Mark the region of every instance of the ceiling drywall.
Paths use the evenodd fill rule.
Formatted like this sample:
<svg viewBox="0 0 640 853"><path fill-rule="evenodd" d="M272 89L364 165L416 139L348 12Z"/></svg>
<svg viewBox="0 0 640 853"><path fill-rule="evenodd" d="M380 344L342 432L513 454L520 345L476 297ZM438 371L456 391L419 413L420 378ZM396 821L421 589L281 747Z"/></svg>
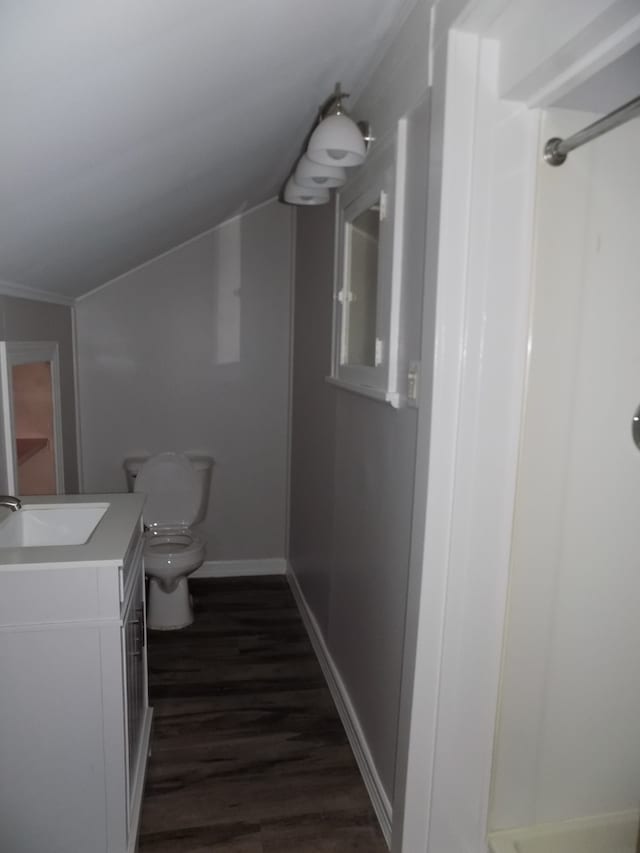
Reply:
<svg viewBox="0 0 640 853"><path fill-rule="evenodd" d="M347 89L361 88L380 50L413 4L412 0L113 0L5 0L0 5L0 101L2 105L0 143L0 279L67 296L78 296L189 238L277 194L323 102L339 79Z"/></svg>

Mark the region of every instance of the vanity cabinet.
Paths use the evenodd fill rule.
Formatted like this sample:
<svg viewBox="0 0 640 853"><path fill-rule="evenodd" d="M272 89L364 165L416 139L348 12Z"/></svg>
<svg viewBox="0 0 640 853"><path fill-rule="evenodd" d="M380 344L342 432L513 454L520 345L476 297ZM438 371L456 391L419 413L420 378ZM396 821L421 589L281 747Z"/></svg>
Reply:
<svg viewBox="0 0 640 853"><path fill-rule="evenodd" d="M21 566L0 565L0 850L20 853L133 853L136 847L152 715L148 704L141 502L129 502L129 512L120 512L120 522L129 524L128 535L120 534L120 558L82 561L83 547L88 557L93 556L87 545L65 550L65 559L59 562L31 562Z"/></svg>

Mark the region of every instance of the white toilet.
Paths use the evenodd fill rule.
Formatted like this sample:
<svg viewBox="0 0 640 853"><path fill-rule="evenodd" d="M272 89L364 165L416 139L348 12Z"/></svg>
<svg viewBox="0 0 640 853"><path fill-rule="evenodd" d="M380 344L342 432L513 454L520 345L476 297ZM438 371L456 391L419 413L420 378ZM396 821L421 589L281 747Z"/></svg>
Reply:
<svg viewBox="0 0 640 853"><path fill-rule="evenodd" d="M168 631L185 627L194 620L188 588L187 576L201 566L205 557L205 547L202 539L190 527L203 520L207 509L213 463L213 458L206 456L189 456L179 453L167 452L150 457L135 457L124 460L129 490L143 493L147 496L143 512L144 523L146 528L144 554L145 571L150 580L147 619L148 628Z"/></svg>

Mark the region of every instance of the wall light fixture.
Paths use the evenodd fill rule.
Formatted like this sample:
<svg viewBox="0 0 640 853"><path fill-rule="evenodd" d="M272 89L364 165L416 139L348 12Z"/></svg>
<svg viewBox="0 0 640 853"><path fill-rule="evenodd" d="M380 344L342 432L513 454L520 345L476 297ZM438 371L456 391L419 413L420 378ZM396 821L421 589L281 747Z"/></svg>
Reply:
<svg viewBox="0 0 640 853"><path fill-rule="evenodd" d="M329 189L342 186L348 177L345 169L360 165L364 162L369 146L374 140L368 122L356 122L349 116L342 101L349 95L342 92L338 82L333 95L320 111L319 122L311 134L306 152L299 160L294 173L288 180L283 193L283 201L293 204L323 204L329 201Z"/></svg>
<svg viewBox="0 0 640 853"><path fill-rule="evenodd" d="M341 186L347 181L347 172L343 167L318 164L311 160L307 154L304 154L298 162L294 175L296 184L305 187L311 187L332 188Z"/></svg>
<svg viewBox="0 0 640 853"><path fill-rule="evenodd" d="M309 141L307 152L310 159L318 164L348 167L361 165L366 157L369 132L368 125L365 132L349 116L343 104L343 99L347 98L348 94L342 93L338 84L336 92L323 114L320 122L313 132Z"/></svg>
<svg viewBox="0 0 640 853"><path fill-rule="evenodd" d="M328 203L330 198L329 190L321 187L316 188L302 187L295 180L292 175L286 183L283 195L284 201L290 204L299 205L316 205Z"/></svg>

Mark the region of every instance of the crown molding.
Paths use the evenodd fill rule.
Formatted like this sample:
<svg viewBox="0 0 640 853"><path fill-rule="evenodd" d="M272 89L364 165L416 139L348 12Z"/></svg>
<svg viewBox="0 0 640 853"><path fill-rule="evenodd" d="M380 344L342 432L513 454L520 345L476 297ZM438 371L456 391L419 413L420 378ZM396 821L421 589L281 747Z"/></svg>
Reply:
<svg viewBox="0 0 640 853"><path fill-rule="evenodd" d="M234 214L221 222L146 260L84 293L78 295L73 302L79 302L95 295L100 291L113 285L142 269L153 264L161 259L202 239L216 231L225 227L279 200L277 196L273 196L268 199L253 206Z"/></svg>
<svg viewBox="0 0 640 853"><path fill-rule="evenodd" d="M0 295L3 295L35 301L45 302L70 306L73 305L75 300L71 297L30 287L26 285L10 282L0 279Z"/></svg>

